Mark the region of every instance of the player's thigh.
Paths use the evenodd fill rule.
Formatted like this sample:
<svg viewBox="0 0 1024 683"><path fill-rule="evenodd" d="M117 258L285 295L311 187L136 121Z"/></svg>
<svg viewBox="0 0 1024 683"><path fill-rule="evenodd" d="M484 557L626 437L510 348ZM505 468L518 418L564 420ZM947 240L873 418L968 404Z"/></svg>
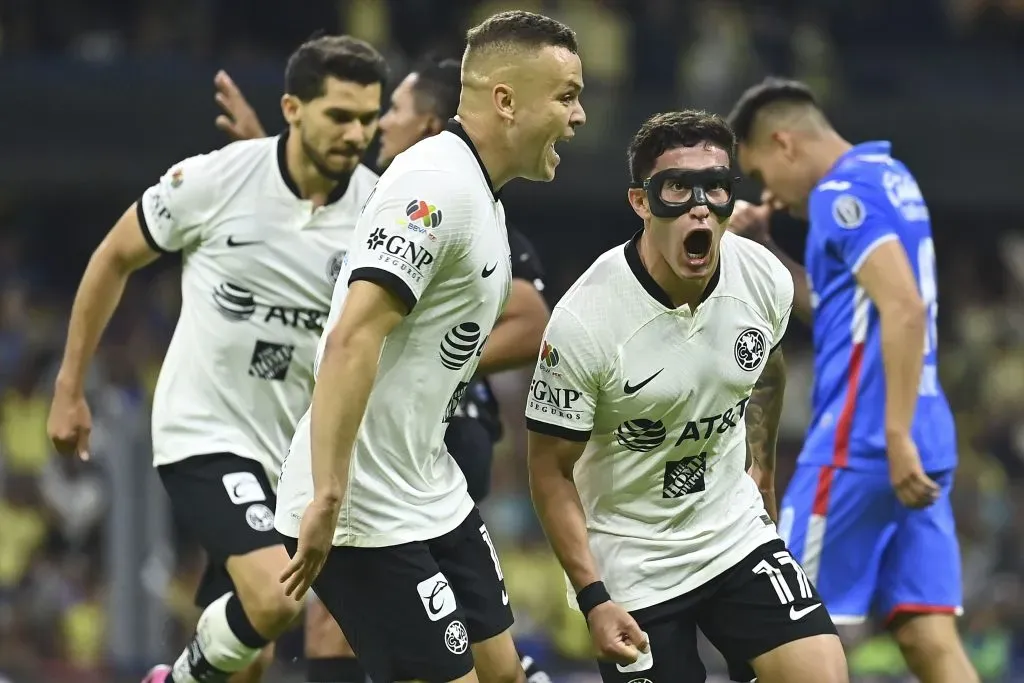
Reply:
<svg viewBox="0 0 1024 683"><path fill-rule="evenodd" d="M698 653L696 619L688 605L687 595L666 603L630 613L648 637L649 649L635 663L628 665L599 661L598 666L603 683L632 683L637 682L664 683L704 683L707 673Z"/></svg>
<svg viewBox="0 0 1024 683"><path fill-rule="evenodd" d="M307 594L306 607L304 644L304 653L307 658L353 657L354 653L341 628L321 601L311 591Z"/></svg>
<svg viewBox="0 0 1024 683"><path fill-rule="evenodd" d="M224 593L235 589L226 567L229 558L248 555L254 552L280 545L281 540L273 525L276 497L261 465L255 461L228 453L218 453L196 456L158 468L158 472L169 496L173 513L178 522L206 551L210 565L200 585L197 603L205 606ZM283 558L283 552L277 552L276 557Z"/></svg>
<svg viewBox="0 0 1024 683"><path fill-rule="evenodd" d="M780 646L755 658L751 664L756 676L757 683L849 683L848 667L841 642L837 635L823 634L803 638Z"/></svg>
<svg viewBox="0 0 1024 683"><path fill-rule="evenodd" d="M512 626L514 620L499 559L486 527L478 511L474 508L462 523L453 531L439 538L429 542L431 552L451 586L465 614L470 642L475 643L483 642L506 631Z"/></svg>
<svg viewBox="0 0 1024 683"><path fill-rule="evenodd" d="M882 558L877 603L878 610L888 623L902 615L931 614L959 614L962 602L961 559L952 504L950 498L954 476L952 471L931 475L942 488L939 498L932 506L919 510L902 509L895 536Z"/></svg>
<svg viewBox="0 0 1024 683"><path fill-rule="evenodd" d="M822 597L837 624L856 624L864 621L870 612L876 591L883 554L896 530L896 502L886 473L864 472L814 465L802 465L797 467L784 495L780 517L779 532L786 544Z"/></svg>
<svg viewBox="0 0 1024 683"><path fill-rule="evenodd" d="M472 642L471 646L477 677L484 683L523 683L526 677L522 666L520 657L514 644L510 630L506 630L485 640L477 642Z"/></svg>
<svg viewBox="0 0 1024 683"><path fill-rule="evenodd" d="M448 580L441 572L426 543L411 543L398 546L376 548L333 547L313 587L319 599L338 623L367 674L376 683L412 680L453 681L469 674L474 669L465 617ZM285 545L290 555L295 553L297 541L286 537Z"/></svg>
<svg viewBox="0 0 1024 683"><path fill-rule="evenodd" d="M838 644L836 628L816 589L780 539L761 546L716 580L713 594L701 604L698 614L698 624L708 639L724 655L734 680L749 680L755 677L750 663L759 657L789 643L821 636L834 636Z"/></svg>

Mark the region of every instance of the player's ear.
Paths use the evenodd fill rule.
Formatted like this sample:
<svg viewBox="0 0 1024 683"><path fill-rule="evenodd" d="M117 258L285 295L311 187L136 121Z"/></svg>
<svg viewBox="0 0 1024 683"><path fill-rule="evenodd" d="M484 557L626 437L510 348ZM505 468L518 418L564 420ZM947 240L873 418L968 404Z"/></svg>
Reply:
<svg viewBox="0 0 1024 683"><path fill-rule="evenodd" d="M627 199L634 211L641 219L646 220L651 218L651 214L647 199L646 191L640 188L630 188L627 192Z"/></svg>
<svg viewBox="0 0 1024 683"><path fill-rule="evenodd" d="M794 153L795 148L793 136L789 131L777 130L772 132L771 137L772 145L780 149L787 159L792 158Z"/></svg>
<svg viewBox="0 0 1024 683"><path fill-rule="evenodd" d="M507 122L511 123L514 117L514 110L515 104L514 91L511 85L503 83L497 83L492 90L492 98L495 109L499 116Z"/></svg>
<svg viewBox="0 0 1024 683"><path fill-rule="evenodd" d="M293 95L286 94L281 97L281 108L283 117L289 125L295 124L299 122L300 116L301 101Z"/></svg>

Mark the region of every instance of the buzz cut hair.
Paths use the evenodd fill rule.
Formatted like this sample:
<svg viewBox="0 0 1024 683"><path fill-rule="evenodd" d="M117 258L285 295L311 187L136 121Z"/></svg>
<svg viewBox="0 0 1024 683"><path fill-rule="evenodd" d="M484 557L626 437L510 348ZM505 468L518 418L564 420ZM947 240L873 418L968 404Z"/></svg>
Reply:
<svg viewBox="0 0 1024 683"><path fill-rule="evenodd" d="M510 52L517 50L537 50L550 46L564 48L577 55L580 50L575 32L565 24L544 15L520 10L512 10L493 15L466 33L466 60L479 53L494 51Z"/></svg>
<svg viewBox="0 0 1024 683"><path fill-rule="evenodd" d="M323 96L325 92L327 77L362 85L383 84L387 81L389 73L386 61L382 55L368 42L346 35L319 35L315 35L297 48L289 58L285 71L285 92L304 102L308 102Z"/></svg>
<svg viewBox="0 0 1024 683"><path fill-rule="evenodd" d="M461 65L460 60L449 58L427 57L412 70L417 75L412 87L414 107L419 114L430 114L444 121L456 115L460 100L461 88Z"/></svg>
<svg viewBox="0 0 1024 683"><path fill-rule="evenodd" d="M768 77L760 83L749 88L742 94L728 117L728 121L740 143L747 142L752 136L760 114L779 113L790 113L795 109L811 109L825 120L817 99L807 84L799 81L773 77Z"/></svg>
<svg viewBox="0 0 1024 683"><path fill-rule="evenodd" d="M692 109L655 114L646 120L634 136L628 148L627 159L631 182L638 183L644 182L655 166L659 157L666 152L681 147L696 147L701 145L717 147L727 152L731 168L735 154L736 140L732 130L726 121L719 116L704 111Z"/></svg>

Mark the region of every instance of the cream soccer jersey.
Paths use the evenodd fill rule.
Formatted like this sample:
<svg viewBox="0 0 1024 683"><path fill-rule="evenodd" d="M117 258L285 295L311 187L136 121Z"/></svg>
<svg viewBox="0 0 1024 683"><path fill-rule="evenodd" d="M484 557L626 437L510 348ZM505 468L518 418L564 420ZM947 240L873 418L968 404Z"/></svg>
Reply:
<svg viewBox="0 0 1024 683"><path fill-rule="evenodd" d="M354 246L335 292L327 330L340 317L350 282L367 279L398 295L410 312L385 340L376 377L353 450L348 482L333 544L378 547L436 538L456 528L474 508L463 474L444 446L444 433L474 375L484 343L505 306L511 283L511 263L504 211L470 139L454 120L446 131L418 143L395 159L381 178L358 223ZM296 431L278 490L276 525L283 534L297 538L301 517L313 494L308 410Z"/></svg>
<svg viewBox="0 0 1024 683"><path fill-rule="evenodd" d="M573 471L586 516L590 546L611 597L629 611L651 606L693 590L736 564L757 547L777 537L754 481L745 473L746 447L744 417L747 402L770 353L783 337L794 297L791 276L775 256L756 243L725 233L721 241L719 266L702 302L692 311L688 305L676 308L644 268L637 248L639 234L626 244L604 254L569 290L553 311L527 399L527 423L530 430L588 444Z"/></svg>
<svg viewBox="0 0 1024 683"><path fill-rule="evenodd" d="M298 418L308 405L313 383L312 367L319 337L327 318L334 284L352 239L359 210L371 192L378 176L361 165L320 209L300 197L285 163L286 133L278 137L233 143L215 152L186 159L175 165L138 199L137 214L147 242L157 251L183 253L181 313L157 380L152 415L154 465L168 464L201 454L226 452L260 462L275 485Z"/></svg>

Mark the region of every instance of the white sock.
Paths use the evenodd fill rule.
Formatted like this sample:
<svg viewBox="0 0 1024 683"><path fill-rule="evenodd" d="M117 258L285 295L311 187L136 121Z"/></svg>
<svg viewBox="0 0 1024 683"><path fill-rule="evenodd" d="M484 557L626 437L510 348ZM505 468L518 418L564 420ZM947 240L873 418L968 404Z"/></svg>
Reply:
<svg viewBox="0 0 1024 683"><path fill-rule="evenodd" d="M209 605L199 619L194 636L173 666L171 677L174 683L217 683L227 680L231 674L245 668L258 657L262 647L253 648L244 644L230 627L225 609L233 594L228 592Z"/></svg>

